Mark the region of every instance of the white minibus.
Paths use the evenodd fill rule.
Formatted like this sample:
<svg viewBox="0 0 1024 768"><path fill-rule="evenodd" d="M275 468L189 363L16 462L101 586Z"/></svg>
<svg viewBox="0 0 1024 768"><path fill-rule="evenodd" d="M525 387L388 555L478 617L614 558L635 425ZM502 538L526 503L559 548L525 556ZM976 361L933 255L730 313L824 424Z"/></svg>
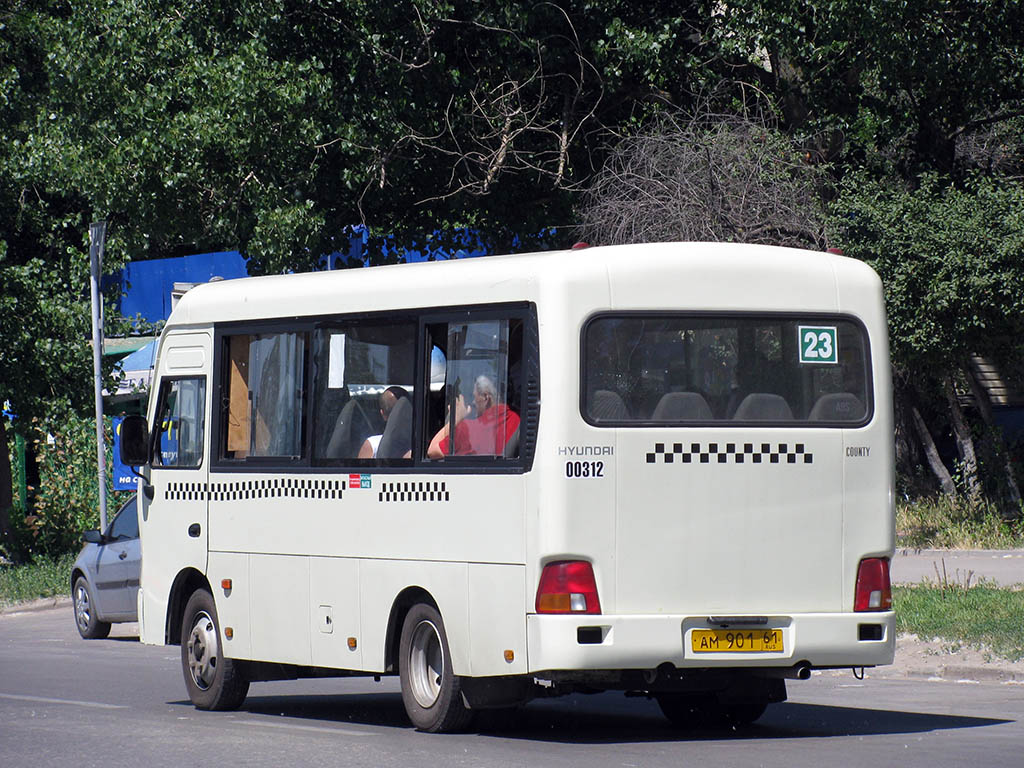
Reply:
<svg viewBox="0 0 1024 768"><path fill-rule="evenodd" d="M832 254L741 244L668 243L609 247L222 281L196 287L181 299L160 336L148 417L131 417L121 426L124 460L140 466L141 585L138 612L143 643L179 645L187 693L199 709L238 708L252 681L352 675L398 675L408 717L423 731L464 729L477 709L517 706L535 697L606 689L653 697L670 720L684 727L750 723L786 695L786 680L806 679L814 669L861 668L892 663L895 640L888 565L894 548L892 407L887 335L880 280L864 263Z"/></svg>

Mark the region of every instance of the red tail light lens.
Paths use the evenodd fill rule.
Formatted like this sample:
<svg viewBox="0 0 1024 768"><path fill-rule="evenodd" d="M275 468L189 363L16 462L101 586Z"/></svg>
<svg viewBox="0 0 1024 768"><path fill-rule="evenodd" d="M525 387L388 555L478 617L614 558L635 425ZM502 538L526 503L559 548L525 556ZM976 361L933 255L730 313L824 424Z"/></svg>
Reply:
<svg viewBox="0 0 1024 768"><path fill-rule="evenodd" d="M860 561L856 584L854 610L858 612L873 611L888 611L892 609L892 598L889 565L889 560L884 558L870 558Z"/></svg>
<svg viewBox="0 0 1024 768"><path fill-rule="evenodd" d="M592 565L585 561L558 561L546 565L542 573L536 597L535 609L537 613L552 614L600 614L601 610Z"/></svg>

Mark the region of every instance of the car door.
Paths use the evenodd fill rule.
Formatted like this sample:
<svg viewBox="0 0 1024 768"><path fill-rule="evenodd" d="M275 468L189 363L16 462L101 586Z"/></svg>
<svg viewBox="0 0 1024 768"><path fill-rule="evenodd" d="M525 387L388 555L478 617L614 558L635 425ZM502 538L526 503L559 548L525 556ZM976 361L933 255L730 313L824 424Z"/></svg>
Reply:
<svg viewBox="0 0 1024 768"><path fill-rule="evenodd" d="M97 559L95 581L100 614L106 620L134 620L137 610L136 603L141 561L136 499L134 495L118 512L105 533L105 543L100 546Z"/></svg>

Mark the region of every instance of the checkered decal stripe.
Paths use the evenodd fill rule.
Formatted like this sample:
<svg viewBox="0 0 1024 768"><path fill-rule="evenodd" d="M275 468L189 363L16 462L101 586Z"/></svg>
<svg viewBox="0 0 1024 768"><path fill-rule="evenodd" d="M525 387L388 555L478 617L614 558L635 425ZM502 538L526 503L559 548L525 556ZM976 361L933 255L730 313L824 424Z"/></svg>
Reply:
<svg viewBox="0 0 1024 768"><path fill-rule="evenodd" d="M379 495L379 502L398 502L411 501L446 502L450 500L448 491L445 482L436 481L434 482L402 482L382 483Z"/></svg>
<svg viewBox="0 0 1024 768"><path fill-rule="evenodd" d="M287 478L218 483L169 483L164 493L165 499L191 501L232 501L275 498L341 499L347 481L339 480L330 480Z"/></svg>
<svg viewBox="0 0 1024 768"><path fill-rule="evenodd" d="M805 444L769 443L723 443L671 443L656 443L652 452L646 454L646 460L648 464L658 463L660 457L663 464L681 463L685 464L696 463L707 464L711 463L724 464L728 463L808 464L813 463L813 454L806 451Z"/></svg>

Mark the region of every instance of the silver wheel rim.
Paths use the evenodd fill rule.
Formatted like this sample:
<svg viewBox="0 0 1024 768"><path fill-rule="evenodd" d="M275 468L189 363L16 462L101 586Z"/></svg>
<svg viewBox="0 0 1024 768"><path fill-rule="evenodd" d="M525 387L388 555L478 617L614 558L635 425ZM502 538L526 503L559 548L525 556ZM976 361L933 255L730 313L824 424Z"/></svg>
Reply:
<svg viewBox="0 0 1024 768"><path fill-rule="evenodd" d="M444 673L444 652L438 629L430 620L422 620L414 629L410 645L409 668L409 680L412 693L418 705L426 709L434 705L439 697Z"/></svg>
<svg viewBox="0 0 1024 768"><path fill-rule="evenodd" d="M88 631L91 619L91 606L88 591L83 583L76 584L74 604L76 619L79 629L83 632Z"/></svg>
<svg viewBox="0 0 1024 768"><path fill-rule="evenodd" d="M205 611L200 611L195 617L187 643L187 654L189 670L193 681L197 688L203 691L208 690L213 683L217 668L219 648L216 628L212 617Z"/></svg>

